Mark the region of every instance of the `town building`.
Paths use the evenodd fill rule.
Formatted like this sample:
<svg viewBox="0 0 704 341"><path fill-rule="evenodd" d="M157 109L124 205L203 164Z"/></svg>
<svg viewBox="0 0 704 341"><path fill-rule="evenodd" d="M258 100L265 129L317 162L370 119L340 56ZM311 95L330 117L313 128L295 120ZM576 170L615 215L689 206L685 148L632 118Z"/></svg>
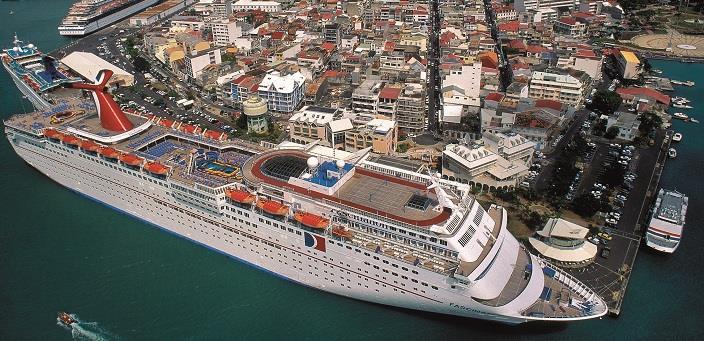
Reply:
<svg viewBox="0 0 704 341"><path fill-rule="evenodd" d="M283 75L278 71L270 71L264 76L257 89L258 95L267 101L267 104L270 111L284 113L290 113L295 111L304 98L305 83L305 77L299 71L291 74Z"/></svg>
<svg viewBox="0 0 704 341"><path fill-rule="evenodd" d="M498 189L511 190L516 188L528 174L529 166L533 156L535 144L522 136L517 134L496 134L486 133L480 141L467 142L447 145L443 151L442 160L442 178L469 184L483 190L493 191Z"/></svg>
<svg viewBox="0 0 704 341"><path fill-rule="evenodd" d="M398 133L398 128L396 122L392 120L376 118L354 129L346 131L344 135L345 151L350 152L358 151L367 148L372 148L372 151L378 154L390 155L395 153Z"/></svg>
<svg viewBox="0 0 704 341"><path fill-rule="evenodd" d="M184 57L185 74L190 78L194 79L198 78L206 67L213 64L217 65L222 62L221 55L221 48L215 47L202 51L194 52Z"/></svg>
<svg viewBox="0 0 704 341"><path fill-rule="evenodd" d="M232 4L232 11L235 12L245 11L258 10L265 12L271 13L280 12L282 9L282 3L275 1L267 1L245 0L240 0Z"/></svg>
<svg viewBox="0 0 704 341"><path fill-rule="evenodd" d="M570 74L560 74L549 72L534 71L532 75L529 90L529 97L537 99L549 99L577 106L581 105L585 95L588 85L584 79L575 77Z"/></svg>
<svg viewBox="0 0 704 341"><path fill-rule="evenodd" d="M589 232L589 229L560 218L550 218L541 230L537 232L534 237L529 238L530 246L543 256L558 262L565 266L582 266L593 261L597 254L597 245L585 240Z"/></svg>
<svg viewBox="0 0 704 341"><path fill-rule="evenodd" d="M637 79L642 72L640 60L638 58L633 52L621 50L616 56L617 63L619 67L620 75L625 79L631 79L629 80Z"/></svg>
<svg viewBox="0 0 704 341"><path fill-rule="evenodd" d="M209 23L211 27L211 31L213 36L213 43L217 46L225 46L234 44L237 40L237 39L242 37L243 31L241 26L242 24L236 21L225 18L223 19L217 19L213 20Z"/></svg>
<svg viewBox="0 0 704 341"><path fill-rule="evenodd" d="M606 126L607 132L611 127L615 127L619 130L615 138L628 141L632 141L639 135L639 131L640 121L637 114L626 112L618 111L608 117Z"/></svg>

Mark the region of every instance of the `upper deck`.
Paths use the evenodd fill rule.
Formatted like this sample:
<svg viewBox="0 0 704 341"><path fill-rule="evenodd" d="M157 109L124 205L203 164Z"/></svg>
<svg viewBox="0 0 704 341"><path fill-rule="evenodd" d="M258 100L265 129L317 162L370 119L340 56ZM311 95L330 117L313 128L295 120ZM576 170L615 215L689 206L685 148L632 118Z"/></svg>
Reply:
<svg viewBox="0 0 704 341"><path fill-rule="evenodd" d="M337 180L329 179L331 191L327 193L319 190L320 186L315 186L320 180L320 175L315 174L311 175L306 164L309 155L302 151L292 150L278 150L255 156L244 165L243 174L246 181L251 184L266 184L294 192L299 195L332 202L418 227L427 228L435 224L441 224L449 218L451 210L438 205L438 199L434 189L428 190L427 185L397 178L364 169L345 165L340 174L332 174L341 178ZM286 170L281 169L275 164L288 165ZM319 166L313 172L318 172Z"/></svg>
<svg viewBox="0 0 704 341"><path fill-rule="evenodd" d="M191 185L196 183L213 188L242 180L241 167L251 155L263 151L263 147L242 141L229 140L222 132L206 130L179 122L126 112L127 117L136 127L132 132L117 134L102 127L95 105L91 102L80 99L71 99L61 102L48 110L15 115L5 120L5 125L32 134L41 135L48 129L54 129L61 133L78 137L82 141L98 142L98 146L113 148L123 155L131 154L140 158L143 162L157 162L170 168L168 175L173 179ZM109 142L100 142L103 138Z"/></svg>

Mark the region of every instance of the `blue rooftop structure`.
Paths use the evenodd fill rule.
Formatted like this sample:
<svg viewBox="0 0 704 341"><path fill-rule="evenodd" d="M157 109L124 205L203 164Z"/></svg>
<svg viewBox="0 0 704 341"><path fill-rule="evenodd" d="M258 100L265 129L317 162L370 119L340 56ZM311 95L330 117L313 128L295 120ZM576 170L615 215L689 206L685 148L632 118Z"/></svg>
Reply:
<svg viewBox="0 0 704 341"><path fill-rule="evenodd" d="M326 161L321 163L311 177L305 180L313 183L327 187L331 187L335 185L344 174L350 171L353 167L353 164L345 163L342 169L342 174L340 174L340 170L333 161Z"/></svg>

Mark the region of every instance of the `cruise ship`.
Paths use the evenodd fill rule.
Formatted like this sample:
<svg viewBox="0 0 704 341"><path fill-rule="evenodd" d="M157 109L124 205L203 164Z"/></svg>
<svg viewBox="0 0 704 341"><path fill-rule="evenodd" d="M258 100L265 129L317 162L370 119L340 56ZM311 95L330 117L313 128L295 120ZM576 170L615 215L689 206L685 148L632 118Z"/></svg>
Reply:
<svg viewBox="0 0 704 341"><path fill-rule="evenodd" d="M646 234L647 246L659 251L669 253L673 253L679 246L683 230L688 203L688 197L685 195L676 191L660 189L657 196L653 209L653 211Z"/></svg>
<svg viewBox="0 0 704 341"><path fill-rule="evenodd" d="M516 324L531 321L575 321L601 317L609 311L603 299L587 286L545 260L529 252L507 231L507 211L499 205L484 207L472 196L468 185L442 179L436 175L400 166L402 162L369 153L369 148L351 154L312 143L307 145L286 142L271 148L229 138L224 133L154 116L146 117L122 111L103 88L112 73L104 69L94 84L71 84L76 88L91 91L95 101L81 100L66 101L48 110L12 116L4 121L6 135L16 153L30 165L67 188L189 240L296 283L338 295L389 306Z"/></svg>
<svg viewBox="0 0 704 341"><path fill-rule="evenodd" d="M60 35L69 36L84 36L110 25L129 16L145 9L157 3L162 0L79 0L71 6L66 16L58 27Z"/></svg>
<svg viewBox="0 0 704 341"><path fill-rule="evenodd" d="M3 66L9 74L17 87L28 100L39 110L49 109L51 106L51 99L49 93L63 86L68 83L80 81L82 79L70 75L69 71L59 67L57 62L51 57L44 54L33 44L24 44L15 34L13 42L13 47L2 50L1 58Z"/></svg>

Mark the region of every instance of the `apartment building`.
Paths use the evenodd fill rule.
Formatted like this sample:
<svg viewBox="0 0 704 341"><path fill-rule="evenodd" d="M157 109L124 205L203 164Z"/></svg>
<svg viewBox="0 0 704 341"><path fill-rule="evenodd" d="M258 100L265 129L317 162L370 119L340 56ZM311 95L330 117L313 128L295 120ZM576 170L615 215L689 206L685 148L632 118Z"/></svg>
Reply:
<svg viewBox="0 0 704 341"><path fill-rule="evenodd" d="M271 112L290 113L296 110L303 99L305 87L305 78L303 74L299 72L283 75L278 71L269 71L262 80L257 89L258 95L267 101L268 108Z"/></svg>
<svg viewBox="0 0 704 341"><path fill-rule="evenodd" d="M188 77L194 79L199 77L205 67L212 64L217 65L221 63L221 51L219 47L215 47L205 50L191 53L190 55L186 55L184 59L185 71Z"/></svg>
<svg viewBox="0 0 704 341"><path fill-rule="evenodd" d="M232 4L232 11L235 12L255 10L259 10L265 12L271 13L280 12L282 9L282 4L278 2L274 1L240 0Z"/></svg>
<svg viewBox="0 0 704 341"><path fill-rule="evenodd" d="M621 74L624 79L637 79L642 72L640 68L640 61L636 55L632 52L628 51L620 51L616 56L616 58L619 68Z"/></svg>
<svg viewBox="0 0 704 341"><path fill-rule="evenodd" d="M338 111L337 109L317 106L305 106L289 118L288 125L290 137L290 141L302 144L307 144L317 140L324 141L328 141L328 124L333 121Z"/></svg>
<svg viewBox="0 0 704 341"><path fill-rule="evenodd" d="M241 23L236 22L236 21L225 18L223 19L216 19L210 22L211 30L212 28L213 41L216 46L225 46L234 44L238 38L242 37L243 32L242 31Z"/></svg>
<svg viewBox="0 0 704 341"><path fill-rule="evenodd" d="M531 10L535 10L550 9L557 10L561 8L567 8L574 9L578 7L580 2L579 0L515 0L514 7L517 12L526 12Z"/></svg>
<svg viewBox="0 0 704 341"><path fill-rule="evenodd" d="M420 133L425 129L426 125L425 121L427 112L426 101L426 94L424 84L414 83L405 83L403 88L398 97L394 119L397 123L399 129L411 134L416 134Z"/></svg>
<svg viewBox="0 0 704 341"><path fill-rule="evenodd" d="M588 87L585 81L584 77L577 78L569 74L560 74L548 72L542 72L536 71L532 73L529 90L529 97L537 99L550 99L576 106L581 105Z"/></svg>
<svg viewBox="0 0 704 341"><path fill-rule="evenodd" d="M345 151L352 152L371 147L373 152L386 155L391 155L395 153L398 132L398 128L396 122L392 120L382 119L374 119L356 128L345 132Z"/></svg>

